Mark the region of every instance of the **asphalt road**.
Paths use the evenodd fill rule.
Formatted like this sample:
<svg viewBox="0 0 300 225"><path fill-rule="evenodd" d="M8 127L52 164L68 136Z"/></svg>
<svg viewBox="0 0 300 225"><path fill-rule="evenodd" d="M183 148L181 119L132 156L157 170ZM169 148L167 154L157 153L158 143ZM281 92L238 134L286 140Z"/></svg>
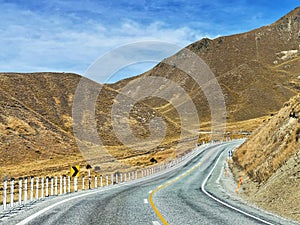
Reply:
<svg viewBox="0 0 300 225"><path fill-rule="evenodd" d="M208 147L200 154L188 163L184 164L176 169L160 176L137 182L120 185L115 185L108 190L104 189L99 189L51 199L39 203L33 206L19 212L2 222L4 225L15 224L34 224L38 225L49 224L54 224L79 225L86 224L109 225L145 225L149 224L158 225L169 224L175 225L220 224L224 225L229 224L266 224L227 207L212 199L205 194L201 189L201 185L214 166L221 153L228 150L228 148L235 148L241 142L232 142ZM271 224L290 224L289 222L280 219L271 215L265 214L258 210L259 218L267 221ZM255 209L248 210L255 216ZM247 206L243 206L243 210L247 210Z"/></svg>

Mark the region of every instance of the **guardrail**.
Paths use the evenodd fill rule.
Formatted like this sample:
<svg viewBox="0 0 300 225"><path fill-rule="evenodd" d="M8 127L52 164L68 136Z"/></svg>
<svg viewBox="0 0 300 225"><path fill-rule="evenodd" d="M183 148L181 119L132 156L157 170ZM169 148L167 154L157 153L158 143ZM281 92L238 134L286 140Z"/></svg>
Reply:
<svg viewBox="0 0 300 225"><path fill-rule="evenodd" d="M61 196L76 192L85 191L89 189L93 189L102 188L147 177L167 170L185 161L198 155L203 147L210 144L203 144L190 151L190 152L167 163L161 164L138 170L133 171L121 172L85 177L86 176L76 177L72 177L64 175L63 176L45 177L20 177L17 183L14 178L3 180L3 190L2 209L7 212L15 208L21 208L34 203L38 201L45 200L52 197Z"/></svg>

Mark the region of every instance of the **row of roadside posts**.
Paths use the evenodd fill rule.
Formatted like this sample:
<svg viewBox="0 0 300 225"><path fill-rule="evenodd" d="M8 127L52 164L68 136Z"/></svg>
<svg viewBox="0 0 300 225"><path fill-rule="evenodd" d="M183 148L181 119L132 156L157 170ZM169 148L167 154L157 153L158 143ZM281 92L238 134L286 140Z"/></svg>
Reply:
<svg viewBox="0 0 300 225"><path fill-rule="evenodd" d="M30 177L20 178L16 181L13 177L9 180L5 179L3 186L3 209L6 210L16 207L22 207L35 202L39 200L43 200L49 197L61 195L86 190L85 185L85 181L86 177L81 176L81 190L79 186L79 178L80 170L79 166L72 166L70 176L65 175L57 177ZM176 165L195 154L197 154L197 151L190 151L190 152L181 157L177 158L166 164L162 164L157 166L137 171L126 172L122 173L118 172L112 174L95 176L91 177L89 171L88 182L88 189L100 188L107 187L111 185L118 184L146 177L159 172L163 171ZM195 148L199 150L201 148Z"/></svg>
<svg viewBox="0 0 300 225"><path fill-rule="evenodd" d="M31 177L19 178L17 183L13 177L9 181L4 179L3 190L3 209L13 208L15 206L23 206L27 204L38 200L42 200L46 198L46 197L55 196L71 193L71 179L73 182L73 192L83 191L86 189L85 184L85 178L86 177L82 176L81 185L81 190L79 190L78 177L74 177L73 179L69 176L65 176L55 177L38 178ZM106 183L103 182L104 179L103 176L94 176L94 187L91 187L91 175L88 178L89 189L107 186L125 182L131 180L135 180L138 176L137 170L136 172L121 174L120 175L116 174L106 175L105 178ZM152 170L147 173L149 175L155 172Z"/></svg>

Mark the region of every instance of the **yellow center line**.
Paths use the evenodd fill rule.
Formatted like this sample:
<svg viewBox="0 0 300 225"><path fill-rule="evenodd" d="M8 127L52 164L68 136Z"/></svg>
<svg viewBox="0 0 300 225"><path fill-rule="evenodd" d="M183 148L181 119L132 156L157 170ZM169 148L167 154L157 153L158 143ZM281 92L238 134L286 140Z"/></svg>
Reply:
<svg viewBox="0 0 300 225"><path fill-rule="evenodd" d="M187 176L200 166L202 163L202 161L196 165L180 176L173 180L168 182L165 184L161 186L160 186L154 190L153 190L149 196L149 201L152 208L163 224L164 225L169 225L167 221L163 216L155 205L153 201L153 195L162 189L178 181Z"/></svg>

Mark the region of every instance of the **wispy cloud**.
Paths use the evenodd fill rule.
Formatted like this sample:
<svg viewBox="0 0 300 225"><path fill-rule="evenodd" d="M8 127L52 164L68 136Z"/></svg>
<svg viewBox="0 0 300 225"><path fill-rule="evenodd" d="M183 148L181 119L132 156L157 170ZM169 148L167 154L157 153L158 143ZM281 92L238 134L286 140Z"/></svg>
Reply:
<svg viewBox="0 0 300 225"><path fill-rule="evenodd" d="M227 1L217 0L213 2L206 0L201 1L195 0L188 1L178 0L154 1L150 0L144 1L123 0L101 1L87 0L83 2L66 0L40 1L29 0L25 2L0 0L1 13L0 18L0 71L16 71L20 72L43 71L59 71L83 73L92 62L100 56L118 46L129 43L145 40L158 40L172 43L183 47L195 41L207 36L211 38L221 35L244 31L263 23L266 19L267 12L264 5L252 7L253 3L246 0L239 1L235 0ZM274 0L279 4L280 0Z"/></svg>
<svg viewBox="0 0 300 225"><path fill-rule="evenodd" d="M125 44L143 40L157 40L169 42L183 46L193 41L202 38L201 34L185 26L173 28L168 27L163 21L155 20L148 24L142 24L132 20L124 18L112 24L107 24L107 21L103 21L99 20L95 17L80 21L79 15L71 14L66 16L59 13L52 14L52 12L42 13L34 11L31 9L24 9L12 4L7 4L1 15L1 21L7 21L1 23L0 46L2 50L0 54L1 66L2 71L70 71L83 73L88 66L92 62L101 55L113 48Z"/></svg>

